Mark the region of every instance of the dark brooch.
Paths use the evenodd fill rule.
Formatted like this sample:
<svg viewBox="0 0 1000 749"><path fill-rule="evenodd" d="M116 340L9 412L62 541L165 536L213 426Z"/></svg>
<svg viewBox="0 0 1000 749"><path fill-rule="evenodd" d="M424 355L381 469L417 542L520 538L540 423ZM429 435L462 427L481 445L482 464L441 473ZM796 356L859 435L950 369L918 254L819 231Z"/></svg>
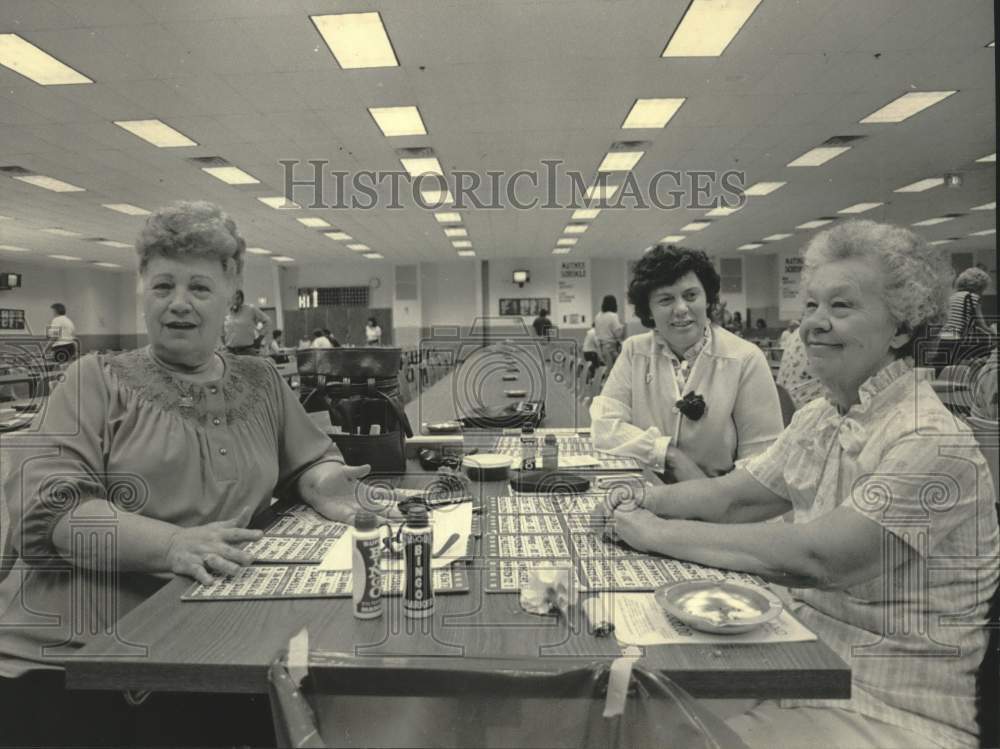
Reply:
<svg viewBox="0 0 1000 749"><path fill-rule="evenodd" d="M704 415L706 408L706 404L702 396L689 391L681 400L676 401L675 406L681 414L693 421L697 421Z"/></svg>

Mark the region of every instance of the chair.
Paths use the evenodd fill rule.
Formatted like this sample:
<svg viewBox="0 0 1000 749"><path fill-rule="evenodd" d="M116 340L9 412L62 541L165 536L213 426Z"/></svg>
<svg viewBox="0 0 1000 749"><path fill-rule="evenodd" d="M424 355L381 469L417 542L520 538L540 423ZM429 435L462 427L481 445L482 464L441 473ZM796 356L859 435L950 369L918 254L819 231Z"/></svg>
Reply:
<svg viewBox="0 0 1000 749"><path fill-rule="evenodd" d="M738 736L712 712L667 678L636 665L632 669L622 715L603 718L611 664L603 662L562 661L554 658L502 659L456 657L370 657L333 653L310 652L307 675L298 684L284 656L269 669L271 706L278 746L307 747L360 745L381 746L470 746L597 747L679 746L709 749L745 746Z"/></svg>
<svg viewBox="0 0 1000 749"><path fill-rule="evenodd" d="M796 409L795 403L786 389L781 385L776 384L776 388L778 393L783 424L786 428L790 424L793 415Z"/></svg>

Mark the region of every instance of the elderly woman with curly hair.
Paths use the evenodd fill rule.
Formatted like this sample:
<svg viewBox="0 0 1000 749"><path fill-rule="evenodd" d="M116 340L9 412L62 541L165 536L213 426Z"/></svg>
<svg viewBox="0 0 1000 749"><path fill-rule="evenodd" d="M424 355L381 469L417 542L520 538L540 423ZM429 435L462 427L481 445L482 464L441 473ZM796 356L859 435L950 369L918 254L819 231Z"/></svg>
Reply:
<svg viewBox="0 0 1000 749"><path fill-rule="evenodd" d="M661 244L645 254L637 264L627 294L644 326L654 330L627 339L602 391L590 407L592 437L596 448L635 458L679 481L718 475L732 470L737 459L750 457L766 449L783 429L779 400L769 366L760 348L711 323L719 301L721 278L704 252Z"/></svg>
<svg viewBox="0 0 1000 749"><path fill-rule="evenodd" d="M18 564L1 568L0 606L0 732L36 743L37 731L63 723L86 732L89 723L78 702L69 704L59 682L61 659L86 644L89 636L113 630L114 622L155 591L167 575L183 575L207 584L254 561L243 545L262 534L246 528L251 516L277 497L306 502L329 518L350 522L357 507L356 484L369 467L348 467L328 437L315 426L270 362L216 350L227 309L241 279L245 244L233 221L213 204L196 202L162 208L148 218L137 243L141 295L150 345L117 355L88 355L69 367L65 381L50 398L35 437L4 450L16 463L4 487L13 527L9 537ZM114 546L85 530L96 522L115 528ZM83 733L71 736L73 743L89 744L103 737Z"/></svg>
<svg viewBox="0 0 1000 749"><path fill-rule="evenodd" d="M997 586L998 532L992 485L986 464L969 430L945 409L910 358L914 340L944 313L950 269L937 251L907 229L855 220L820 234L806 247L803 279L805 310L800 329L813 370L827 394L803 407L774 444L724 477L654 488L639 500L604 509L607 527L635 548L708 565L753 573L787 588L791 611L852 667L850 700L762 702L729 722L750 746L895 747L976 747L975 676L988 644L985 623L989 602ZM791 523L760 522L791 512Z"/></svg>
<svg viewBox="0 0 1000 749"><path fill-rule="evenodd" d="M981 310L980 299L990 282L990 275L980 268L972 267L961 272L955 280L954 286L955 290L949 297L946 316L939 335L934 362L934 367L937 374L946 366L985 356L994 340L993 333L987 325Z"/></svg>

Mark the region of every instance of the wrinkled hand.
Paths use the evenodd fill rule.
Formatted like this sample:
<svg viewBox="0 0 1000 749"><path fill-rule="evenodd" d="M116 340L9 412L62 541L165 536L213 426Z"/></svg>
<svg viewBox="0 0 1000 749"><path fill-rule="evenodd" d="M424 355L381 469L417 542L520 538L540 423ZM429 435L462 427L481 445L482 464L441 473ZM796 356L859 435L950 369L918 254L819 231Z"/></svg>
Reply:
<svg viewBox="0 0 1000 749"><path fill-rule="evenodd" d="M656 529L663 521L652 513L633 504L623 504L616 508L604 526L604 537L614 541L619 540L623 541L635 550L643 552L658 551L656 543Z"/></svg>
<svg viewBox="0 0 1000 749"><path fill-rule="evenodd" d="M678 482L697 479L706 478L707 474L682 450L674 445L669 445L667 451L665 461L665 468L667 472L672 474Z"/></svg>
<svg viewBox="0 0 1000 749"><path fill-rule="evenodd" d="M258 539L263 535L261 530L243 528L249 520L250 512L249 508L235 518L177 530L172 536L166 554L166 565L171 572L186 575L206 585L211 585L218 576L237 575L241 568L253 563L255 557L239 548L246 542Z"/></svg>
<svg viewBox="0 0 1000 749"><path fill-rule="evenodd" d="M303 496L312 507L329 519L353 525L356 513L360 511L374 512L378 524L384 524L391 519L403 519L397 507L398 498L392 490L382 486L370 486L360 482L370 471L370 465L348 466L336 463L322 463L309 470L304 478Z"/></svg>

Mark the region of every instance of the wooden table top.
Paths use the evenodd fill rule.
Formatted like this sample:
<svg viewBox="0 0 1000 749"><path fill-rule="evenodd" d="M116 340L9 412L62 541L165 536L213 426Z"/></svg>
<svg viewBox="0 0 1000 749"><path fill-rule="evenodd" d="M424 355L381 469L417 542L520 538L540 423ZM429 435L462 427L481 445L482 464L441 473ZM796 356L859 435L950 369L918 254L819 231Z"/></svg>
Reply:
<svg viewBox="0 0 1000 749"><path fill-rule="evenodd" d="M590 634L583 614L570 615L569 621L522 612L517 595L484 592L485 561L480 557L468 565L471 592L436 596L434 617L416 622L402 617L399 598L386 597L383 617L365 621L353 618L350 598L203 602L182 602L179 597L193 583L185 578L174 579L120 621L115 632L89 644L66 663L69 689L141 689L176 691L266 693L268 666L300 629L307 628L311 650L363 655L406 656L409 660L476 657L508 659L547 657L589 661L620 656L622 650L614 638L600 638ZM850 669L826 645L819 641L773 645L695 645L645 647L645 665L662 670L695 696L710 698L847 698L850 694ZM506 484L497 482L472 485L481 497L506 493ZM404 486L424 485L429 477L416 469L401 479Z"/></svg>

